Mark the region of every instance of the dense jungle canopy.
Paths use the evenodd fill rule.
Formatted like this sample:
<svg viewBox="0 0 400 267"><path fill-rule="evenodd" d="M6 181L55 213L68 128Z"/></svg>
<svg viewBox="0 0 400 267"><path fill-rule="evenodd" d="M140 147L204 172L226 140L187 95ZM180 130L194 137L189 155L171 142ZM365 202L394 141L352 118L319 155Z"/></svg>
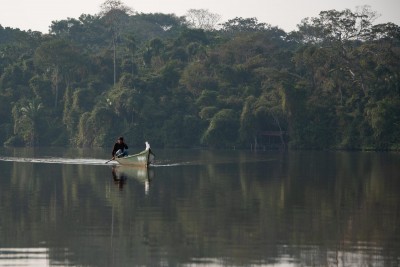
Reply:
<svg viewBox="0 0 400 267"><path fill-rule="evenodd" d="M136 13L121 3L116 6L107 6L105 2L100 13L95 15L83 14L78 18L53 21L47 34L31 31L0 27L0 143L9 146L72 146L83 147L110 146L120 134L133 146L142 146L147 139L155 147L208 147L213 148L248 147L252 144L271 144L271 138L264 134L270 132L284 132L283 140L291 149L400 149L400 27L392 23L374 24L376 13L365 7L352 11L348 9L342 11L330 10L321 12L318 17L305 19L299 23L298 30L288 33L277 27L258 22L256 18L235 18L218 25L216 16L205 10L191 10L190 16L178 17L173 14L152 14ZM272 144L280 145L281 140L272 138Z"/></svg>

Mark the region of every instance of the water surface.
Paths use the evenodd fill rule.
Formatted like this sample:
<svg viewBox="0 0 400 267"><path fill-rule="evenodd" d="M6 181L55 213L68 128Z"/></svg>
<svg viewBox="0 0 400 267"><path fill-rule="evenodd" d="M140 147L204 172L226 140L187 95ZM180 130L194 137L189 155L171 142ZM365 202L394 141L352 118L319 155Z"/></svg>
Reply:
<svg viewBox="0 0 400 267"><path fill-rule="evenodd" d="M0 266L241 266L400 266L400 178L399 171L400 155L396 153L354 152L275 152L178 150L154 150L158 160L148 170L117 167L105 163L109 157L109 151L100 150L56 149L0 149Z"/></svg>

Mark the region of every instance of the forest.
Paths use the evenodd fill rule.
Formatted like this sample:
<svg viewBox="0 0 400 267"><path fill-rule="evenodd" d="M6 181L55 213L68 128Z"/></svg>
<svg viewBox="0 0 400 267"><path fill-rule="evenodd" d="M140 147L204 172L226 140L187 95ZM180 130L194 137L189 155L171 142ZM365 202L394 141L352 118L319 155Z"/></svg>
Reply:
<svg viewBox="0 0 400 267"><path fill-rule="evenodd" d="M259 22L256 18L235 18L218 25L218 15L205 10L190 9L187 16L157 13L152 14L138 13L121 2L108 0L103 4L98 15L82 14L78 19L72 18L52 22L47 33L27 31L0 26L0 144L7 146L49 146L94 147L110 146L118 136L124 136L129 145L143 147L146 140L156 147L185 148L246 148L261 146L271 148L349 150L398 150L400 146L400 27L393 23L373 24L378 15L367 6L355 9L321 11L318 17L306 18L299 23L296 31L286 32L278 27Z"/></svg>

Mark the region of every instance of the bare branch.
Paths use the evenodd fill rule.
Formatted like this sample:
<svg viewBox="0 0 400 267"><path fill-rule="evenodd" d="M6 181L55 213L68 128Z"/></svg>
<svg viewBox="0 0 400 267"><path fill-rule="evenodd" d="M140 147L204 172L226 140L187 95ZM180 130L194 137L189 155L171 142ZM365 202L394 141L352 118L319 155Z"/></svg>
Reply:
<svg viewBox="0 0 400 267"><path fill-rule="evenodd" d="M186 15L186 19L187 19L189 24L192 28L196 28L206 30L212 30L216 29L218 22L221 18L220 14L212 13L207 9L189 9Z"/></svg>

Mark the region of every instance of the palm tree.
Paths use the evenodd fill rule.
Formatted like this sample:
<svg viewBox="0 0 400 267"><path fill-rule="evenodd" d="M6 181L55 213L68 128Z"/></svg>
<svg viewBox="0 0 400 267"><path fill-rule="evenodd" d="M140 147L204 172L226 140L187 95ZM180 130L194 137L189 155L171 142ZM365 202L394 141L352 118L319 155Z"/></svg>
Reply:
<svg viewBox="0 0 400 267"><path fill-rule="evenodd" d="M25 122L28 127L26 128L27 132L26 135L28 143L32 146L36 145L37 137L37 127L39 120L41 117L41 111L43 107L43 105L40 100L39 98L33 98L35 99L27 100L27 104L20 109L21 113L21 118L20 122Z"/></svg>

